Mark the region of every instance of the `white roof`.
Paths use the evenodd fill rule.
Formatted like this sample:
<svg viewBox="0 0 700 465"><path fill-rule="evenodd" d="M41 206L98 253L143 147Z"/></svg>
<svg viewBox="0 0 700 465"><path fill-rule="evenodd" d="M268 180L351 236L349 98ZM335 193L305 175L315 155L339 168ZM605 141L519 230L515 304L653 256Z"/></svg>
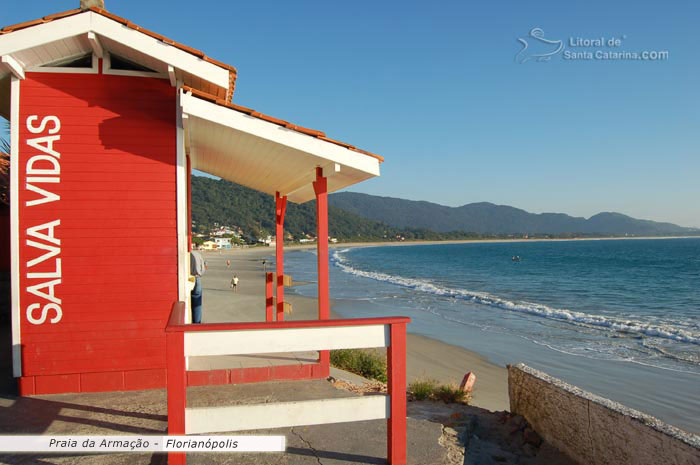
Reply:
<svg viewBox="0 0 700 465"><path fill-rule="evenodd" d="M52 19L15 30L5 28L0 36L0 58L16 63L25 71L72 57L76 57L97 51L108 51L149 68L168 77L170 67L174 78L189 86L220 97L226 97L231 85L230 70L212 62L210 58L194 54L195 50L186 51L184 46L173 41L165 42L151 32L136 26L129 27L114 19L93 11L83 11L56 19ZM5 86L8 91L11 68L0 61L0 87ZM8 117L9 101L3 101L9 92L0 92L5 95L0 100L0 114ZM92 33L93 41L88 38L88 33Z"/></svg>
<svg viewBox="0 0 700 465"><path fill-rule="evenodd" d="M379 159L244 113L197 97L182 90L181 103L184 121L186 148L192 161L192 168L206 172L268 194L279 192L293 202L302 203L316 198L311 184L315 180L317 167L322 168L327 179L329 193L379 175Z"/></svg>

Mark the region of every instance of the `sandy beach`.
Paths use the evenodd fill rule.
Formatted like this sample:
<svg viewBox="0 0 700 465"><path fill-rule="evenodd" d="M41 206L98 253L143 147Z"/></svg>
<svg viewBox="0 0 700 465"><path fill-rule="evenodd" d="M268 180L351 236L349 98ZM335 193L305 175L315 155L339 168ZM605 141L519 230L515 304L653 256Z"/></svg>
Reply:
<svg viewBox="0 0 700 465"><path fill-rule="evenodd" d="M204 322L243 321L264 321L264 273L262 259L274 256L274 248L257 248L231 249L219 252L203 252L208 268L203 282L204 294ZM491 363L477 353L416 334L409 334L407 340L407 371L408 381L423 378L432 378L445 383L458 383L469 370L476 374L477 380L472 404L491 410L508 410L507 375L505 368ZM284 317L288 320L300 320L317 319L317 300L289 293L285 299L292 304L293 313ZM229 284L234 273L240 280L236 294L231 290ZM227 267L226 260L231 260L231 268ZM220 293L229 294L222 299ZM338 318L333 313L331 318Z"/></svg>

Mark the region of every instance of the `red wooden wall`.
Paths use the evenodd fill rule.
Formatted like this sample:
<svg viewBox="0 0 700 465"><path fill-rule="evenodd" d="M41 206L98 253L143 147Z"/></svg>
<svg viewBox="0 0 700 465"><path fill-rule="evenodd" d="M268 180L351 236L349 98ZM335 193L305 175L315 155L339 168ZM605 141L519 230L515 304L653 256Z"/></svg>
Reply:
<svg viewBox="0 0 700 465"><path fill-rule="evenodd" d="M177 293L176 165L175 91L168 80L95 74L28 73L20 89L19 176L20 310L23 377L19 380L21 394L139 389L165 386L165 341L163 328ZM60 196L58 200L32 205L26 203L48 195L29 189L30 185ZM28 229L57 220L61 222L52 229L38 229L33 236ZM40 322L45 308L45 321L32 325L26 312L31 304L36 304L30 315ZM29 287L54 282L53 286L34 288L45 296L29 292ZM32 174L27 172L29 160L36 155L48 156L34 160ZM40 262L30 262L41 256L48 257ZM56 261L61 258L59 277ZM57 304L63 314L58 318Z"/></svg>

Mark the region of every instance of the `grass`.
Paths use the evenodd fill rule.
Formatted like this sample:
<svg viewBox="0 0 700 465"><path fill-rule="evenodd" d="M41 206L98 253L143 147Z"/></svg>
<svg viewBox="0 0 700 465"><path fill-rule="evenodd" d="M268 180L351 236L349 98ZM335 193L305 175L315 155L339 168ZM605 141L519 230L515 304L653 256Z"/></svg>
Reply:
<svg viewBox="0 0 700 465"><path fill-rule="evenodd" d="M419 401L424 400L429 400L442 401L446 403L459 403L468 404L471 399L471 394L463 391L455 384L440 384L436 379L419 379L409 384L408 391L413 395L414 399Z"/></svg>
<svg viewBox="0 0 700 465"><path fill-rule="evenodd" d="M372 350L350 349L341 349L339 350L334 350L330 352L330 361L333 366L359 375L368 378L380 381L384 383L387 383L387 369L386 360L383 355Z"/></svg>
<svg viewBox="0 0 700 465"><path fill-rule="evenodd" d="M425 400L431 399L434 393L439 385L438 381L433 379L422 379L410 383L408 391L413 395L415 399L420 401Z"/></svg>

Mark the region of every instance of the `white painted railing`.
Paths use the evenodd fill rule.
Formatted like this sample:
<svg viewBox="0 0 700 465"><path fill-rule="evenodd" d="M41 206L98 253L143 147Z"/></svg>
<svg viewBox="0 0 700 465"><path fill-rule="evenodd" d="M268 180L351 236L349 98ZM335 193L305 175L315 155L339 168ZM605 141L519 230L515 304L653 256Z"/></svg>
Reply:
<svg viewBox="0 0 700 465"><path fill-rule="evenodd" d="M226 323L185 325L184 318L185 304L177 301L174 305L166 330L168 377L168 431L170 435L193 434L264 429L382 419L387 419L389 464L398 465L406 464L406 416L405 329L410 319L403 317L252 323ZM185 360L187 356L226 355L362 348L387 347L388 394L357 397L245 405L186 408L186 375ZM185 453L169 453L170 465L185 463Z"/></svg>

